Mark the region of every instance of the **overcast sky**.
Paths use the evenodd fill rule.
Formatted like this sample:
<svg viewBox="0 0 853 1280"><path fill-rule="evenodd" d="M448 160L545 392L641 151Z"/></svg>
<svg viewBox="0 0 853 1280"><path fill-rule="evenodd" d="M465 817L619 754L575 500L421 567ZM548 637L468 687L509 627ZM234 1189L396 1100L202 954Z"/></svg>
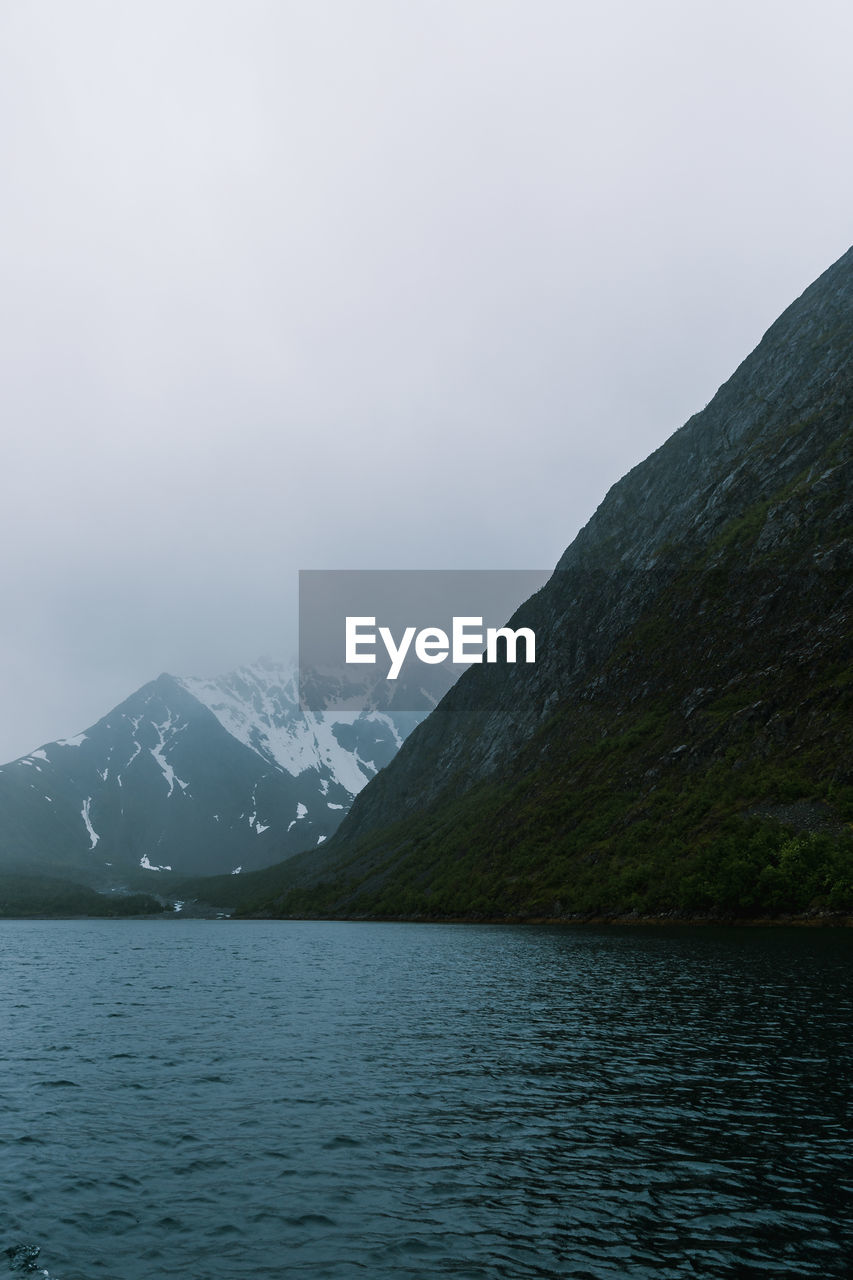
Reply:
<svg viewBox="0 0 853 1280"><path fill-rule="evenodd" d="M298 568L534 568L552 565L616 480L707 402L782 309L850 245L853 9L847 0L597 0L0 0L0 370L2 577L0 760L82 729L159 671L211 676L262 654L285 657L292 648Z"/></svg>

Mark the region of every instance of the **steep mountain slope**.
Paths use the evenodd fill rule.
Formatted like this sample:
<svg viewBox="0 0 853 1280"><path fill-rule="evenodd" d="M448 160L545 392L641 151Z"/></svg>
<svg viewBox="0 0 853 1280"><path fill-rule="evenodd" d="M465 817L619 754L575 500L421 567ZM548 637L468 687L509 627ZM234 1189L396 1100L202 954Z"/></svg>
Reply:
<svg viewBox="0 0 853 1280"><path fill-rule="evenodd" d="M270 912L558 916L600 911L758 911L853 905L849 836L853 808L850 611L852 586L853 249L794 302L704 410L616 485L562 558L552 579L512 619L537 631L539 656L535 666L473 667L356 802L336 836L312 864L298 858L284 869Z"/></svg>
<svg viewBox="0 0 853 1280"><path fill-rule="evenodd" d="M357 793L394 754L420 717L415 714L314 715L300 709L295 670L260 662L217 680L179 679L165 674L140 689L77 738L48 744L0 770L0 870L72 874L98 886L110 885L138 871L155 889L156 871L215 874L265 866L285 854L316 846L333 833Z"/></svg>

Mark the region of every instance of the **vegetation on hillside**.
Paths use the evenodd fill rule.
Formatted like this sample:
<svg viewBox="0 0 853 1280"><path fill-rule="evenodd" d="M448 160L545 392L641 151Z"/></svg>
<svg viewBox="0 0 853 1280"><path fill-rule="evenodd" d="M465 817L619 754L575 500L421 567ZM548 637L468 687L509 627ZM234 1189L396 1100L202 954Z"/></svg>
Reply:
<svg viewBox="0 0 853 1280"><path fill-rule="evenodd" d="M90 917L122 917L164 913L167 909L161 902L147 894L102 894L74 882L48 877L3 873L0 877L0 918L85 916Z"/></svg>
<svg viewBox="0 0 853 1280"><path fill-rule="evenodd" d="M434 918L558 918L606 914L740 916L853 911L853 684L848 610L852 571L836 567L807 574L790 568L792 546L755 551L771 510L798 496L789 492L772 505L763 501L725 529L696 564L678 574L597 673L597 695L564 704L515 757L512 769L469 788L448 783L440 800L399 823L332 846L319 884L309 854L240 886L238 909L284 915L331 914ZM806 525L799 536L799 565L813 535Z"/></svg>

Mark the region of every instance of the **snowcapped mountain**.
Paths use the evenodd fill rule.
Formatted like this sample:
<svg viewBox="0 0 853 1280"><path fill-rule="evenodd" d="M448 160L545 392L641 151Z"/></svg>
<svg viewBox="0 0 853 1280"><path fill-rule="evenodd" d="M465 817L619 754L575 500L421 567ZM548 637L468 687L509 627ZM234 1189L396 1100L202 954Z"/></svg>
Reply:
<svg viewBox="0 0 853 1280"><path fill-rule="evenodd" d="M79 736L48 744L0 769L0 870L72 873L97 887L144 878L154 887L159 870L181 874L219 874L260 868L322 843L337 828L356 795L391 758L425 713L365 712L312 713L300 707L296 669L262 661L214 680L161 676L145 685Z"/></svg>

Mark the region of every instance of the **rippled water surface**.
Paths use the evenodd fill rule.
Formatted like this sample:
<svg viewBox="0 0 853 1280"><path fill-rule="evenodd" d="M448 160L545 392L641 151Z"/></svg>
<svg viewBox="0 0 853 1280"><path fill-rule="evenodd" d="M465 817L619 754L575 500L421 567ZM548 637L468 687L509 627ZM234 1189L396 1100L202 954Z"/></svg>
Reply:
<svg viewBox="0 0 853 1280"><path fill-rule="evenodd" d="M0 1251L19 1241L38 1244L52 1280L218 1280L424 1277L840 1277L849 1275L850 1154L845 1129L851 1061L850 937L842 931L588 929L152 920L0 922Z"/></svg>

